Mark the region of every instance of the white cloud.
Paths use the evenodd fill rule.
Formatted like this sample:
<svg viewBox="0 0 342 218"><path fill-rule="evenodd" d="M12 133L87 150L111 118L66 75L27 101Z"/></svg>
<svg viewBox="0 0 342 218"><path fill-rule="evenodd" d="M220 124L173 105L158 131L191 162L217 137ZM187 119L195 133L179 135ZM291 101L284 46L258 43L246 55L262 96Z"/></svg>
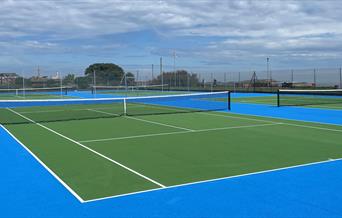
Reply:
<svg viewBox="0 0 342 218"><path fill-rule="evenodd" d="M10 52L10 47L36 50L63 51L63 40L95 38L100 35L124 33L135 31L155 30L165 36L171 37L194 36L205 38L218 37L203 47L199 47L188 51L192 56L209 58L242 57L248 58L267 55L311 57L340 57L340 51L342 47L342 4L338 1L322 1L318 0L302 1L288 1L248 0L244 1L176 0L163 1L135 0L72 0L2 0L0 4L0 40L5 41L6 45L0 42L0 48L9 48L2 54ZM80 50L91 50L95 46L90 44L80 45ZM109 48L119 48L123 46L112 42L112 44L103 46ZM17 38L22 39L18 43Z"/></svg>

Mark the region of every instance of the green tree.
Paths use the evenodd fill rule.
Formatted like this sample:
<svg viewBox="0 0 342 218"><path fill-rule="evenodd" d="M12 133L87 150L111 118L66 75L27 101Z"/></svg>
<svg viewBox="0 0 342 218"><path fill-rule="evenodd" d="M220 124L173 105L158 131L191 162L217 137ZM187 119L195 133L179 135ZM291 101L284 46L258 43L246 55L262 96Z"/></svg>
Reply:
<svg viewBox="0 0 342 218"><path fill-rule="evenodd" d="M135 78L134 74L130 73L132 72L128 72L126 73L127 81L127 85L131 86L135 85Z"/></svg>
<svg viewBox="0 0 342 218"><path fill-rule="evenodd" d="M76 85L78 89L89 89L91 87L92 83L92 79L90 77L86 76L84 77L77 77L75 80Z"/></svg>
<svg viewBox="0 0 342 218"><path fill-rule="evenodd" d="M193 73L189 73L185 70L178 70L180 71L172 72L164 72L163 74L163 80L164 84L169 84L169 86L173 86L176 84L180 86L181 87L187 87L188 85L191 87L197 86L199 84L199 80L197 74ZM153 84L161 84L162 82L162 76L160 75L159 75L153 80Z"/></svg>
<svg viewBox="0 0 342 218"><path fill-rule="evenodd" d="M74 85L75 81L75 77L76 78L74 74L70 74L66 75L63 79L63 85L65 85L69 86Z"/></svg>
<svg viewBox="0 0 342 218"><path fill-rule="evenodd" d="M97 63L90 65L85 71L85 75L88 77L93 78L95 71L96 79L96 84L99 85L117 85L122 79L124 75L124 70L119 66L115 64L111 63Z"/></svg>

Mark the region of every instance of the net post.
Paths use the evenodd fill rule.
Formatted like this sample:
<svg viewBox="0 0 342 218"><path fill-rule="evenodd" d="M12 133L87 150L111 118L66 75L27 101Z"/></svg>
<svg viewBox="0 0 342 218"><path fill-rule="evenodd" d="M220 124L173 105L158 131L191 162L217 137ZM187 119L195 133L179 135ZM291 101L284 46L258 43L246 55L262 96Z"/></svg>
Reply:
<svg viewBox="0 0 342 218"><path fill-rule="evenodd" d="M228 91L228 111L232 110L231 109L231 91Z"/></svg>
<svg viewBox="0 0 342 218"><path fill-rule="evenodd" d="M280 107L280 91L278 88L277 93L277 107Z"/></svg>
<svg viewBox="0 0 342 218"><path fill-rule="evenodd" d="M123 102L124 116L128 115L127 114L127 111L126 98L125 99L124 97Z"/></svg>

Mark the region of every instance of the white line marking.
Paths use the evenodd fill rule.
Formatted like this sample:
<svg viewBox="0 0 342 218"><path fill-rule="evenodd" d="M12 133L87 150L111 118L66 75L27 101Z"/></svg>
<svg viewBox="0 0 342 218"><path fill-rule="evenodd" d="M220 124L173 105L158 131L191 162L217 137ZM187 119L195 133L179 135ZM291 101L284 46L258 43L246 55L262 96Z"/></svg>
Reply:
<svg viewBox="0 0 342 218"><path fill-rule="evenodd" d="M99 142L108 141L120 140L127 139L141 138L157 136L170 135L177 134L188 133L193 131L186 131L184 132L168 132L164 133L148 134L132 136L109 138L100 139L88 140L78 141L81 143Z"/></svg>
<svg viewBox="0 0 342 218"><path fill-rule="evenodd" d="M148 134L132 136L120 137L110 138L100 139L88 140L78 141L81 143L100 142L105 141L110 141L128 139L141 138L159 136L169 135L180 134L192 133L203 132L215 131L224 130L234 129L249 128L260 127L269 126L280 125L284 123L269 123L267 124L261 124L251 125L239 126L223 127L217 128L203 129L190 131L174 132L159 133L153 134Z"/></svg>
<svg viewBox="0 0 342 218"><path fill-rule="evenodd" d="M322 125L328 125L341 127L342 126L341 124L337 124L321 122L312 121L302 120L286 118L270 116L257 115L251 114L246 114L234 112L230 112L228 113L233 114L241 116L251 116L263 118L267 118L281 120L295 121L296 122L310 123ZM261 119L259 121L269 122L273 122L274 121L270 121ZM238 117L237 118L245 119L249 119L250 118ZM219 115L224 117L226 115ZM234 117L232 116L226 116L229 117ZM224 112L222 113L226 113L228 112ZM259 119L255 119L256 121ZM310 127L309 125L308 127Z"/></svg>
<svg viewBox="0 0 342 218"><path fill-rule="evenodd" d="M339 159L327 160L309 163L296 165L294 166L284 167L267 170L249 173L238 175L224 177L194 182L187 183L176 185L170 186L163 188L159 188L130 193L124 194L105 197L93 199L91 200L87 200L83 203L95 202L96 201L111 199L126 196L142 193L150 192L160 190L170 189L187 186L218 181L224 180L228 180L236 178L249 176L262 174L280 171L292 169L297 168L304 167L332 162L341 161L342 159L342 158L337 158Z"/></svg>
<svg viewBox="0 0 342 218"><path fill-rule="evenodd" d="M164 185L142 174L124 165L119 162L112 159L92 149L74 140L55 131L41 124L36 122L13 110L9 108L7 108L7 109L21 117L43 128L59 136L80 146L97 155L119 166L151 182L161 187L165 187Z"/></svg>
<svg viewBox="0 0 342 218"><path fill-rule="evenodd" d="M154 124L168 127L179 129L189 131L195 131L195 130L187 128L177 126L166 124L153 121L151 121L139 118L127 116L127 118L136 120L140 121Z"/></svg>
<svg viewBox="0 0 342 218"><path fill-rule="evenodd" d="M291 126L295 126L305 128L317 129L321 130L330 131L338 132L342 132L342 129L336 129L320 127L313 126L307 125L296 124L284 122L282 122L282 124ZM260 119L256 119L243 117L238 117L220 114L208 113L204 113L204 112L200 114L205 114L215 116L219 116L223 117L232 118L248 120L263 122L266 122L277 123L277 122L265 120ZM245 115L241 114L244 116L248 116L249 115ZM236 114L238 113L233 113ZM299 122L301 121L296 121ZM280 119L279 117L278 119Z"/></svg>
<svg viewBox="0 0 342 218"><path fill-rule="evenodd" d="M19 144L35 159L59 182L78 200L82 203L85 202L73 189L69 186L56 174L42 161L29 149L18 139L8 130L2 125L0 123L0 128L4 129L15 141Z"/></svg>
<svg viewBox="0 0 342 218"><path fill-rule="evenodd" d="M129 116L125 116L125 118L136 120L148 123L156 124L157 125L169 127L183 130L190 131L195 131L191 129L190 129L177 126L161 123L159 122L151 121L139 118ZM102 111L98 110L90 109L89 110L96 112L105 114L110 115L118 115L116 114Z"/></svg>
<svg viewBox="0 0 342 218"><path fill-rule="evenodd" d="M230 116L228 115L219 114L213 113L201 112L197 114L202 114L206 115L215 116L224 117L236 119L240 119L252 121L263 122L274 123L278 123L278 122L267 120L257 119L245 117Z"/></svg>
<svg viewBox="0 0 342 218"><path fill-rule="evenodd" d="M342 128L341 130L337 129L326 128L322 127L311 126L305 125L296 124L288 123L284 123L284 125L294 126L299 127L306 128L315 129L328 131L341 132L342 132Z"/></svg>

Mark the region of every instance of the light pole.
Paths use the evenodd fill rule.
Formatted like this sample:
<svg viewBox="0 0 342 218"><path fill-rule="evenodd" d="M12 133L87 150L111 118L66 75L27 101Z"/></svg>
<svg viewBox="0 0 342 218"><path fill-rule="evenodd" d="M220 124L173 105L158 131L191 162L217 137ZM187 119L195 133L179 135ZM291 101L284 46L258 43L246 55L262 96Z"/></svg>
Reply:
<svg viewBox="0 0 342 218"><path fill-rule="evenodd" d="M267 74L268 82L268 86L270 86L271 81L272 83L270 74L269 69L269 57L267 57Z"/></svg>

